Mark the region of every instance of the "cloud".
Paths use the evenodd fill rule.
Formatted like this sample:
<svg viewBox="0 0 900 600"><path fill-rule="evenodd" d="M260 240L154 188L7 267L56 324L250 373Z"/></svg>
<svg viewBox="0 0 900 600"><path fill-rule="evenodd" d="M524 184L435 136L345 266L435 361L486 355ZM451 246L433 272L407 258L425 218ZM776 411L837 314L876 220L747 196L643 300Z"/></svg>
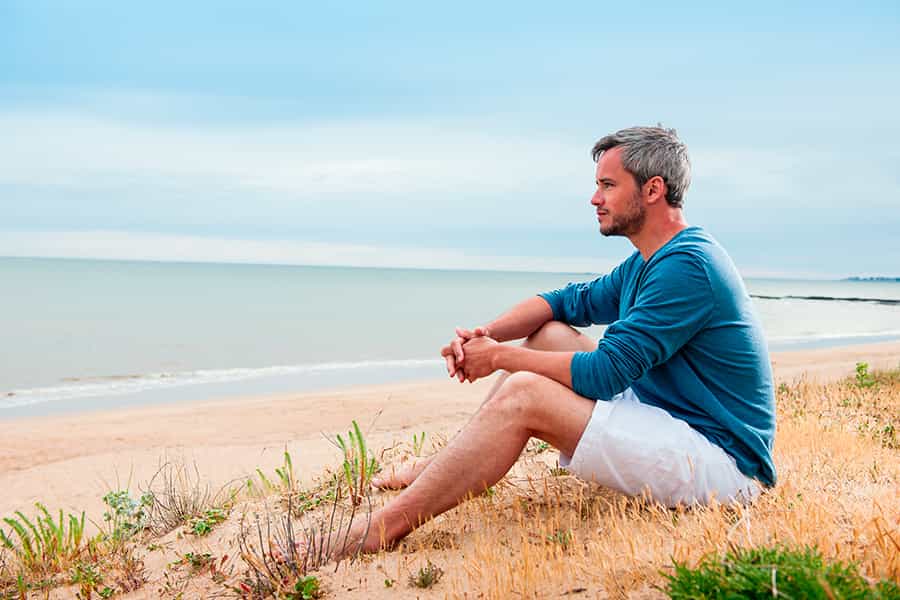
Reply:
<svg viewBox="0 0 900 600"><path fill-rule="evenodd" d="M891 165L900 160L900 154L895 147L883 148L873 147L870 156L848 154L826 147L777 145L772 147L700 146L691 151L693 176L692 190L717 189L741 198L752 198L755 206L775 205L785 208L807 209L812 207L847 210L847 202L852 200L852 211L861 206L876 208L887 208L896 215L896 199L900 194L900 184Z"/></svg>
<svg viewBox="0 0 900 600"><path fill-rule="evenodd" d="M575 155L584 163L582 148L567 148L552 140L501 137L448 123L363 121L352 123L205 128L167 127L61 114L0 114L0 183L79 187L115 184L121 181L225 186L303 194L308 197L375 192L402 198L414 193L476 188L483 192L502 193L521 188L524 180L532 181L542 173L557 179L571 173Z"/></svg>
<svg viewBox="0 0 900 600"><path fill-rule="evenodd" d="M422 247L410 248L382 245L344 244L290 240L255 240L218 238L183 235L129 233L112 231L80 231L72 232L0 232L0 256L27 257L56 257L176 262L202 262L412 268L590 273L611 269L618 261L581 257L549 257L488 255L461 250Z"/></svg>

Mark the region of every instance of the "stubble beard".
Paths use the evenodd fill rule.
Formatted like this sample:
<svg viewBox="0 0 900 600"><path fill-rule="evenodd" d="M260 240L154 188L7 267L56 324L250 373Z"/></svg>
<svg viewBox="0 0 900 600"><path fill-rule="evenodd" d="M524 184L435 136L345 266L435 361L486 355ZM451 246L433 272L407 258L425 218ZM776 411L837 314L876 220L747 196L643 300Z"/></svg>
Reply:
<svg viewBox="0 0 900 600"><path fill-rule="evenodd" d="M646 217L646 210L641 201L640 193L638 193L633 196L626 212L615 217L610 216L609 227L605 228L601 225L600 231L602 235L606 237L615 236L629 236L638 233L643 227Z"/></svg>

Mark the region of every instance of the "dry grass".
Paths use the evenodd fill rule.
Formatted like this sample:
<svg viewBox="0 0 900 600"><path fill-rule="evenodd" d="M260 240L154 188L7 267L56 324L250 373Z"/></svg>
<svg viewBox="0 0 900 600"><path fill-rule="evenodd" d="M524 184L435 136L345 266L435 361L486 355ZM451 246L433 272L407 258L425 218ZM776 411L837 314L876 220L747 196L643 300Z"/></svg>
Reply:
<svg viewBox="0 0 900 600"><path fill-rule="evenodd" d="M674 562L696 565L703 556L735 549L777 545L816 546L827 560L853 561L867 578L900 581L900 451L896 429L900 427L900 373L876 374L874 385L860 385L854 378L824 386L802 381L778 388L778 433L775 454L780 483L748 507L715 505L703 508L671 510L637 499L630 499L561 474L554 467L555 453L533 442L512 472L490 491L413 532L397 549L343 564L337 569L321 569L315 546L299 554L290 539L318 539L321 531L345 529L347 521L329 512L339 494L327 495L323 482L334 482L334 472L327 472L313 489L304 492L293 485L268 490L278 498L243 497L236 513L261 515L239 523L235 513L208 538L184 536L178 529L157 540L180 558L175 569L150 568L146 574L150 582L134 598L176 597L186 589L198 589L197 598L236 595L255 598L270 592L288 592L299 576L318 576L326 598L411 598L426 594L436 598L665 597L663 587ZM161 481L178 507L169 523L175 523L209 502L209 493L194 470L189 480L173 471ZM113 556L93 556L109 583L122 592L141 586L144 573L139 557L130 553L117 562ZM0 550L0 594L15 594L14 574L21 571L14 554ZM380 454L392 462L416 453L407 441ZM407 584L424 574L440 572L427 591ZM197 568L183 559L208 555L216 568ZM376 493L371 500L377 505L388 501L394 493ZM303 511L293 504L303 501Z"/></svg>
<svg viewBox="0 0 900 600"><path fill-rule="evenodd" d="M227 583L227 587L243 597L252 599L269 597L294 598L299 583L301 589L307 577L319 581L312 573L320 569L328 562L328 558L335 549L350 549L349 531L355 517L361 514L360 508L341 487L342 478L334 477L335 487L325 510L316 520L310 513L298 513L292 506L294 493L286 492L286 504L281 511L275 511L265 502L252 515L245 513L241 520L237 541L240 557L247 568L238 573L237 579ZM352 549L353 554L358 553L358 546ZM304 596L297 594L298 600Z"/></svg>
<svg viewBox="0 0 900 600"><path fill-rule="evenodd" d="M230 482L214 491L201 475L195 463L189 465L182 459L163 461L146 488L153 498L148 520L148 527L153 534L158 536L202 518L211 511L227 511L231 506L239 488Z"/></svg>
<svg viewBox="0 0 900 600"><path fill-rule="evenodd" d="M378 555L378 568L400 582L428 560L443 566L446 574L436 587L448 598L551 597L565 593L625 597L663 597L664 572L670 572L674 561L695 564L705 555L735 548L781 544L818 547L825 558L856 562L866 578L900 580L900 454L890 433L900 426L900 373L878 374L876 386L860 387L853 379L824 386L803 382L778 389L778 432L775 456L780 483L749 507L715 505L704 508L670 510L635 499L629 499L566 476L554 476L546 461L553 453L526 452L515 473L503 480L491 496L478 498L415 532L398 552ZM346 574L341 581L369 577L374 585L384 573L361 570Z"/></svg>
<svg viewBox="0 0 900 600"><path fill-rule="evenodd" d="M853 380L822 386L802 382L779 389L776 458L780 484L747 508L721 506L673 511L597 490L568 477L512 478L490 499L480 500L441 521L441 529L467 537L472 551L447 578L449 597L465 597L465 590L478 590L484 598L555 595L574 588L601 589L615 596L660 594L651 587L663 584L661 573L676 560L694 565L705 553L723 553L730 548L780 544L819 546L824 556L857 562L866 576L900 581L900 459L893 440L884 433L900 425L900 375L879 375L877 386L859 388ZM570 531L572 540L566 547L549 541L558 531ZM477 522L479 530L466 533Z"/></svg>

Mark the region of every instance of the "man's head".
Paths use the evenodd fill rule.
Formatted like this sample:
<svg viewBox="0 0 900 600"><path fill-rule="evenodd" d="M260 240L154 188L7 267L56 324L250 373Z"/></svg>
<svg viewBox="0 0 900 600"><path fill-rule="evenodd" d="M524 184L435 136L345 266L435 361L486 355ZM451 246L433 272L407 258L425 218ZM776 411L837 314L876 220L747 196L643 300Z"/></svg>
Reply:
<svg viewBox="0 0 900 600"><path fill-rule="evenodd" d="M603 137L593 146L592 155L597 164L596 189L591 201L597 210L601 233L606 236L615 235L632 236L642 229L649 210L681 209L686 191L690 184L691 170L686 146L678 139L675 130L658 127L631 127Z"/></svg>

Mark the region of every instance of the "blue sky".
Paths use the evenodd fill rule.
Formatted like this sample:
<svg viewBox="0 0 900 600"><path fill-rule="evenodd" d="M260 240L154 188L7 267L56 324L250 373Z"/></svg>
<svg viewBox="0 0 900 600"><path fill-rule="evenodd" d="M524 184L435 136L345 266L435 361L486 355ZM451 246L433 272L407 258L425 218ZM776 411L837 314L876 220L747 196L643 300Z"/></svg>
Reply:
<svg viewBox="0 0 900 600"><path fill-rule="evenodd" d="M117 2L0 2L0 254L449 267L488 267L602 271L628 254L628 241L600 237L588 202L594 179L589 149L599 136L624 126L661 123L676 128L691 150L695 176L685 204L688 221L709 228L724 243L745 275L820 276L900 273L900 3L777 3L642 3L494 4L372 3L365 7L322 3L154 3L138 8Z"/></svg>

